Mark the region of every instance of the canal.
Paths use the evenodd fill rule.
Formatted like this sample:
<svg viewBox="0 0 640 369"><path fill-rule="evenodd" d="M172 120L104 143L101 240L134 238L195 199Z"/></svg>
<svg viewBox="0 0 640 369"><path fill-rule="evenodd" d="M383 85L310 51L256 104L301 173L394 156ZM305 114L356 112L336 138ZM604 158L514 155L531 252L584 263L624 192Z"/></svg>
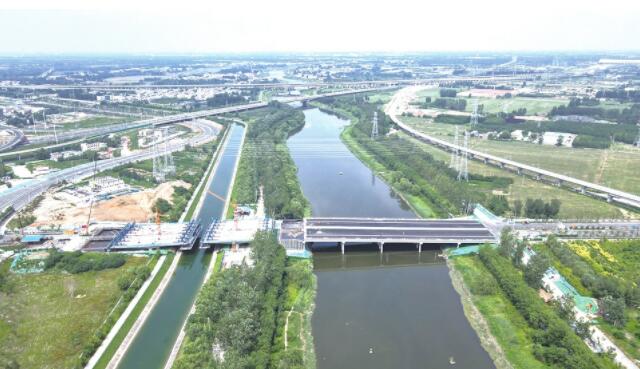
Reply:
<svg viewBox="0 0 640 369"><path fill-rule="evenodd" d="M488 369L495 367L465 317L459 296L452 286L447 267L437 255L440 250L426 250L420 254L412 248L378 254L374 247L363 245L360 250L350 247L344 256L332 245L324 245L330 247L313 251L314 267L318 283L316 303L312 324L318 369L430 368ZM415 218L415 216L387 185L378 178L348 150L339 137L342 130L349 122L316 109L304 110L306 121L304 129L289 139L288 145L296 165L303 192L311 204L314 216L398 217Z"/></svg>
<svg viewBox="0 0 640 369"><path fill-rule="evenodd" d="M211 258L211 253L203 250L198 250L183 254L175 272L165 290L149 315L118 366L119 369L162 369L190 309L201 286ZM208 190L223 198L227 196L236 162L239 157L242 138L245 128L234 124L230 129L226 145L220 154L219 161ZM222 218L225 202L205 191L205 200L197 217L205 230L213 217Z"/></svg>

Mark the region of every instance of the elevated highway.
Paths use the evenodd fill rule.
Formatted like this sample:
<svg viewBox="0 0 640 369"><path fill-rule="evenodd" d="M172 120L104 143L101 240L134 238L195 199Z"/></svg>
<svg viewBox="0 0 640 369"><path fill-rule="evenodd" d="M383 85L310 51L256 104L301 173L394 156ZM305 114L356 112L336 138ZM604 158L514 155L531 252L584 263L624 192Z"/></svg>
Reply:
<svg viewBox="0 0 640 369"><path fill-rule="evenodd" d="M614 201L624 205L640 209L640 196L597 184L578 179L572 177L500 157L471 149L465 149L464 147L442 140L419 131L402 122L397 116L401 109L397 102L398 95L396 95L388 105L385 112L398 127L410 135L422 141L448 151L466 152L469 158L478 160L488 164L493 164L505 169L510 169L520 174L528 175L537 180L546 180L556 185L568 186L575 191L584 194L604 199L609 202Z"/></svg>

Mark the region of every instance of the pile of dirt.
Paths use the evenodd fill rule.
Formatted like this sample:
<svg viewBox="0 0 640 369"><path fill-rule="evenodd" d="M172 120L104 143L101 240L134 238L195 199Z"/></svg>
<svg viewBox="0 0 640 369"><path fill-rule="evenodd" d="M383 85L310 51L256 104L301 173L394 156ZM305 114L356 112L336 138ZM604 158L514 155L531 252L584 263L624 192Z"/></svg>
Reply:
<svg viewBox="0 0 640 369"><path fill-rule="evenodd" d="M161 184L153 189L148 189L132 194L119 196L109 200L94 203L91 215L91 221L145 222L154 219L152 208L157 199L162 198L170 202L175 188L179 186L189 188L191 185L183 181L172 181ZM33 226L48 225L72 225L79 226L87 223L89 212L89 206L77 206L53 194L48 194L34 213L37 219Z"/></svg>

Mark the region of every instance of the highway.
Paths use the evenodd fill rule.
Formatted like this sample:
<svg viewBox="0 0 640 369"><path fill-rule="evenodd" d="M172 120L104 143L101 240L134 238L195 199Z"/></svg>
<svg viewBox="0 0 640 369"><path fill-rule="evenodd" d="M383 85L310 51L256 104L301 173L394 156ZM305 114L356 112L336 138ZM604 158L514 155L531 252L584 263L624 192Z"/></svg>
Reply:
<svg viewBox="0 0 640 369"><path fill-rule="evenodd" d="M4 144L0 144L0 151L4 151L9 150L21 143L24 138L24 134L21 130L11 126L5 125L0 125L0 130L8 131L12 133L12 139Z"/></svg>
<svg viewBox="0 0 640 369"><path fill-rule="evenodd" d="M86 178L92 175L94 171L94 163L88 163L54 172L41 177L28 180L0 193L0 210L8 206L12 206L17 210L28 204L31 200L52 186L66 180L68 181ZM182 140L168 145L167 149L171 152L179 151L184 149L185 145L198 146L215 139L216 131L212 124L207 124L203 121L195 121L189 123L201 130L199 134L187 140ZM114 168L122 165L145 160L153 158L154 154L152 148L135 152L130 155L103 160L95 161L95 168L98 172Z"/></svg>
<svg viewBox="0 0 640 369"><path fill-rule="evenodd" d="M384 111L397 126L410 135L422 141L449 151L467 152L469 158L478 160L488 163L494 163L501 167L506 167L514 169L520 173L527 174L537 179L548 178L554 180L558 185L569 184L575 186L575 190L584 194L591 191L590 195L601 197L609 201L614 201L640 209L640 196L597 184L578 179L568 176L496 156L471 149L466 149L463 147L434 137L412 128L398 119L397 114L401 114L403 110L401 101L407 97L403 96L404 90L395 94Z"/></svg>
<svg viewBox="0 0 640 369"><path fill-rule="evenodd" d="M34 198L45 191L51 186L66 180L79 179L91 176L94 170L94 163L87 163L78 166L61 170L39 178L28 180L0 193L0 210L10 205L17 211L26 205ZM130 127L156 126L193 120L192 124L200 127L202 131L199 135L193 137L187 142L169 145L168 150L172 152L182 150L185 145L198 146L214 138L215 132L212 126L196 120L200 118L264 107L268 105L265 101L248 104L179 114L168 116L151 118L130 123ZM141 150L131 155L104 160L96 161L96 168L98 172L114 168L123 165L153 158L154 154L151 150ZM374 89L349 90L325 94L309 96L303 96L286 99L284 102L306 101L326 97L380 90L380 88Z"/></svg>

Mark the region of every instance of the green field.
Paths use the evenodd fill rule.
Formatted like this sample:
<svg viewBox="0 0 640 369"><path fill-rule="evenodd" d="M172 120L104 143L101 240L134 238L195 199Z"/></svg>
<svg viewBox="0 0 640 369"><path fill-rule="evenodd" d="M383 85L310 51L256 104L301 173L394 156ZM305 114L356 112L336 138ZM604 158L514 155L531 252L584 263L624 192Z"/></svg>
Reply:
<svg viewBox="0 0 640 369"><path fill-rule="evenodd" d="M566 105L569 101L568 99L546 98L515 97L507 99L497 99L480 97L478 100L478 104L483 106L483 113L498 113L506 111L509 112L523 108L527 108L527 115L536 115L540 116L545 115L555 106ZM476 98L464 98L467 100L466 111L473 112L473 100Z"/></svg>
<svg viewBox="0 0 640 369"><path fill-rule="evenodd" d="M499 141L471 138L470 147L477 150L571 176L577 178L601 184L625 191L640 194L640 181L635 180L640 172L640 149L625 144L616 144L607 150L559 147L548 145L541 145L518 141ZM454 140L455 125L438 123L433 123L428 119L412 117L401 117L402 121L421 131L450 142ZM460 132L464 131L464 127L460 127Z"/></svg>
<svg viewBox="0 0 640 369"><path fill-rule="evenodd" d="M115 124L128 122L133 120L132 118L122 117L96 116L74 122L65 123L61 125L62 130L72 130L79 129L92 128L110 125Z"/></svg>
<svg viewBox="0 0 640 369"><path fill-rule="evenodd" d="M514 173L500 169L496 167L479 162L470 160L468 163L469 172L489 176L493 175L513 178L514 182L509 187L508 192L504 194L512 205L517 198L524 202L527 198L539 198L549 201L553 199L560 199L562 202L559 218L597 218L622 217L624 213L620 209L608 203L594 199L553 186L545 184L523 176L519 176ZM444 151L427 144L421 143L421 147L435 157L446 162L450 162L450 153Z"/></svg>
<svg viewBox="0 0 640 369"><path fill-rule="evenodd" d="M142 265L147 262L146 258L131 257L121 268L75 274L68 274L57 271L23 275L8 274L9 293L0 292L0 364L4 367L10 360L14 360L23 368L68 368L73 367L84 347L104 321L122 293L117 284L118 277L131 267ZM8 268L8 263L4 262L1 267Z"/></svg>
<svg viewBox="0 0 640 369"><path fill-rule="evenodd" d="M529 328L526 322L497 285L495 280L478 259L476 255L452 258L451 263L456 272L460 274L471 295L471 301L482 315L490 330L490 335L482 332L478 332L482 340L491 340L491 335L496 340L513 369L545 369L549 367L536 359L533 353L533 343L529 335ZM499 361L495 365L500 369L510 367L505 365L498 365ZM464 311L468 314L468 310L466 306ZM495 361L495 353L491 354ZM487 289L487 285L494 286Z"/></svg>

